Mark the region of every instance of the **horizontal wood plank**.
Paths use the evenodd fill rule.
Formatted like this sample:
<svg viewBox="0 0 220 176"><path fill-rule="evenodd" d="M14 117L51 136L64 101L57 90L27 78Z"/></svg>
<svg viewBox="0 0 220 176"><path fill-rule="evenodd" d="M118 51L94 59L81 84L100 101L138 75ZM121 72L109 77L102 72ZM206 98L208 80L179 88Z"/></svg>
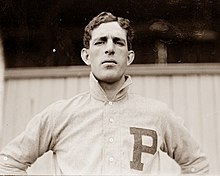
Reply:
<svg viewBox="0 0 220 176"><path fill-rule="evenodd" d="M129 67L128 66L127 74L130 74L134 76L139 76L156 75L160 76L161 75L181 75L204 74L220 74L220 63L211 64L205 63L207 64L156 64L158 65L152 64L140 64L142 65L135 64ZM6 69L5 74L5 79L21 79L28 78L26 79L35 78L47 78L70 77L79 77L88 76L90 71L90 67L86 66L68 66L64 67L56 67L34 68L20 68Z"/></svg>

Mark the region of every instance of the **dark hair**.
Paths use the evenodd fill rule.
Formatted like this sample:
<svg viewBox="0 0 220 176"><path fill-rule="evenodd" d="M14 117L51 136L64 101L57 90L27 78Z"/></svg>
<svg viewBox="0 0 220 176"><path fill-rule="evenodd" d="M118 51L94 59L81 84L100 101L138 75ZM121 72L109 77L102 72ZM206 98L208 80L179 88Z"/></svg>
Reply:
<svg viewBox="0 0 220 176"><path fill-rule="evenodd" d="M101 24L104 23L112 22L114 21L118 22L121 27L126 30L127 34L128 49L130 50L132 47L132 41L134 37L134 32L131 26L130 25L130 21L127 19L121 17L117 17L112 14L108 12L102 12L91 20L87 26L86 26L84 30L84 34L83 41L84 47L88 49L90 44L89 43L91 39L91 32Z"/></svg>

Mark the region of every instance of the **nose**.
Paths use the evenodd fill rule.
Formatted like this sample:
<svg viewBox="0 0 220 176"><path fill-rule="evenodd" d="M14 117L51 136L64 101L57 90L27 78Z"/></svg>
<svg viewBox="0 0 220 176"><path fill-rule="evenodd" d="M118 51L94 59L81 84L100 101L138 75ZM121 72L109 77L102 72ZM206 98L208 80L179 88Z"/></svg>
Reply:
<svg viewBox="0 0 220 176"><path fill-rule="evenodd" d="M108 40L108 43L107 41L106 47L105 54L112 55L114 55L115 51L114 44L112 40Z"/></svg>

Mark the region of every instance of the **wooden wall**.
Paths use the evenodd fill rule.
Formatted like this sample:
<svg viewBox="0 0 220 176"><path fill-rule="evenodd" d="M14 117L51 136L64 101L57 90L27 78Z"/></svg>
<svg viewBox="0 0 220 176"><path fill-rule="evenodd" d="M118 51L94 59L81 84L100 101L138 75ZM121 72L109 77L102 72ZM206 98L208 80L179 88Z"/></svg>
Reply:
<svg viewBox="0 0 220 176"><path fill-rule="evenodd" d="M195 65L144 65L134 65L129 68L128 73L133 75L133 84L130 91L135 92L147 97L155 98L167 103L178 115L184 118L186 126L201 146L209 158L211 167L210 173L215 174L220 174L220 95L220 64L197 64ZM0 149L7 143L24 129L27 123L35 114L43 109L48 105L53 102L60 99L72 97L80 92L89 90L88 81L89 68L85 67L61 67L59 68L33 69L19 69L7 70L5 75L4 115L0 122L3 122L1 126L3 133L1 134ZM52 174L52 165L51 152L38 160L28 171L30 174ZM169 167L176 172L179 172L174 163Z"/></svg>
<svg viewBox="0 0 220 176"><path fill-rule="evenodd" d="M4 89L4 69L5 71L4 56L2 43L1 36L0 39L0 125L2 124L3 114L3 105ZM2 131L2 128L0 128L0 135Z"/></svg>

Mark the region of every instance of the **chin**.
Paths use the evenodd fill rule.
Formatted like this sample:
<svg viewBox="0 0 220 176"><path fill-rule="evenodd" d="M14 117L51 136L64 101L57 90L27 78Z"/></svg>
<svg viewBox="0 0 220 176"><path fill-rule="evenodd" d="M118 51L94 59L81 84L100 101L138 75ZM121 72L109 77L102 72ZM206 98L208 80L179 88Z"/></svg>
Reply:
<svg viewBox="0 0 220 176"><path fill-rule="evenodd" d="M122 74L124 73L117 70L113 70L109 69L110 70L102 70L102 71L93 73L95 76L97 80L108 83L114 83L118 81L120 81L124 74Z"/></svg>
<svg viewBox="0 0 220 176"><path fill-rule="evenodd" d="M120 75L114 75L108 74L110 75L104 75L106 76L103 75L100 80L100 81L108 83L114 83L120 81L122 77L122 75L118 76Z"/></svg>

